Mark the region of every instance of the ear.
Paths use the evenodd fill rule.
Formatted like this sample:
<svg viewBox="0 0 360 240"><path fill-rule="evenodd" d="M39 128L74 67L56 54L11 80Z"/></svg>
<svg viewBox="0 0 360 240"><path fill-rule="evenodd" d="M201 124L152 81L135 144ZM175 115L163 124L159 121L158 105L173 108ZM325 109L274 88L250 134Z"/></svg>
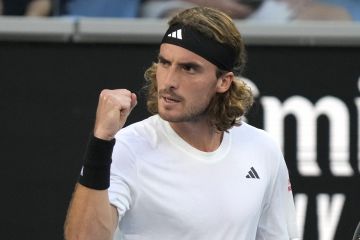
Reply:
<svg viewBox="0 0 360 240"><path fill-rule="evenodd" d="M219 93L223 93L227 91L230 87L234 79L234 75L233 72L227 72L227 73L223 75L218 79L217 86L217 92Z"/></svg>

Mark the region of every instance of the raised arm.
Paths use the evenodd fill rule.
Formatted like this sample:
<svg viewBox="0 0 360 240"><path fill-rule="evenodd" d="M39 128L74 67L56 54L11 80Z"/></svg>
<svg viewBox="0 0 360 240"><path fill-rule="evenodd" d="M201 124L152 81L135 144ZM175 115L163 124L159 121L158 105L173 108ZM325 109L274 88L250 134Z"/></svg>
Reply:
<svg viewBox="0 0 360 240"><path fill-rule="evenodd" d="M65 240L108 240L112 239L118 220L116 208L110 204L107 187L109 188L111 156L113 146L115 142L114 136L124 125L128 116L137 103L136 95L125 89L120 89L116 90L103 90L100 95L97 109L94 135L90 139L88 147L85 154L84 165L79 182L75 188L66 219L64 229Z"/></svg>

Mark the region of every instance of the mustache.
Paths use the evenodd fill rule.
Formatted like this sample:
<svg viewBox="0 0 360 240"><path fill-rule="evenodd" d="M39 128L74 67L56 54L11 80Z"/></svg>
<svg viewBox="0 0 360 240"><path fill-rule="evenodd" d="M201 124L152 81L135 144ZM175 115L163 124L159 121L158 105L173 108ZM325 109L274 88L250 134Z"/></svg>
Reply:
<svg viewBox="0 0 360 240"><path fill-rule="evenodd" d="M183 99L183 97L179 95L174 93L171 89L163 89L159 90L158 94L159 98L162 97L164 97L172 99L178 101L182 101Z"/></svg>

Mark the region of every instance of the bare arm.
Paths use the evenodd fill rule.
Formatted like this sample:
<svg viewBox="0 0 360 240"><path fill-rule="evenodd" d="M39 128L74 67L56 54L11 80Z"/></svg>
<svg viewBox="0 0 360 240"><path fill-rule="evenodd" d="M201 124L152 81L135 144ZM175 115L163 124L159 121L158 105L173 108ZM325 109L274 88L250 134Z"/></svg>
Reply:
<svg viewBox="0 0 360 240"><path fill-rule="evenodd" d="M117 225L118 219L116 208L110 204L109 199L108 190L96 190L77 183L69 208L64 227L66 240L111 240ZM136 95L125 89L120 89L116 90L103 90L100 95L97 109L94 133L94 137L104 140L112 140L117 132L122 128L125 123L128 116L137 103L136 99Z"/></svg>
<svg viewBox="0 0 360 240"><path fill-rule="evenodd" d="M65 239L68 240L78 239L97 240L108 240L112 239L118 220L118 215L115 207L110 204L107 190L96 190L88 188L78 183L74 192L72 201L70 205L65 224Z"/></svg>

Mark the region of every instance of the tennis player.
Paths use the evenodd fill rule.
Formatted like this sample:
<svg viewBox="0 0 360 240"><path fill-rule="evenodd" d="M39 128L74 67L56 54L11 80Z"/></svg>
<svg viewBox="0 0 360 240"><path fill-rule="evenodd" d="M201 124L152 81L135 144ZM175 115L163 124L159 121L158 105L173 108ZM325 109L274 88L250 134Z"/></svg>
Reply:
<svg viewBox="0 0 360 240"><path fill-rule="evenodd" d="M126 89L104 90L100 94L93 134L90 138L78 184L75 189L65 224L65 236L67 240L79 239L90 240L94 239L157 240L287 240L297 238L294 205L287 167L280 149L264 131L251 126L240 119L253 103L252 91L238 78L245 64L245 52L243 40L230 17L220 11L204 7L197 7L183 11L172 18L161 43L158 59L145 73L148 93L147 102L148 109L153 115L146 119L123 128L127 118L137 103L136 95Z"/></svg>

